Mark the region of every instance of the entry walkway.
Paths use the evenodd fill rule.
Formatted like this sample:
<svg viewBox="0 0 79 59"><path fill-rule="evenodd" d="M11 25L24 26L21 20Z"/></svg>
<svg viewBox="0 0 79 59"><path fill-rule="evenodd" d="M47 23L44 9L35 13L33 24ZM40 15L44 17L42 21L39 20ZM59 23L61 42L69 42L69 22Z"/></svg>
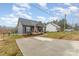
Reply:
<svg viewBox="0 0 79 59"><path fill-rule="evenodd" d="M79 41L75 41L63 40L52 39L38 36L34 37L33 37L21 39L16 40L17 44L24 56L65 56L63 55L68 56L70 55L71 56L77 56L78 55L79 57Z"/></svg>

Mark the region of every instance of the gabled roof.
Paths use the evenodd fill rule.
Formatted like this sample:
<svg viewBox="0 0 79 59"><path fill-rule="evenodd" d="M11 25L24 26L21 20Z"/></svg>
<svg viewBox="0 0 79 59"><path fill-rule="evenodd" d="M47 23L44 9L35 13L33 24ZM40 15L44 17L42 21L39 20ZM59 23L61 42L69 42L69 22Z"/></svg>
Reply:
<svg viewBox="0 0 79 59"><path fill-rule="evenodd" d="M43 26L43 23L39 21L35 21L27 19L21 18L19 18L19 23L20 21L22 25L34 26Z"/></svg>
<svg viewBox="0 0 79 59"><path fill-rule="evenodd" d="M60 28L60 26L52 22L48 22L47 24L51 24L56 27L59 28Z"/></svg>

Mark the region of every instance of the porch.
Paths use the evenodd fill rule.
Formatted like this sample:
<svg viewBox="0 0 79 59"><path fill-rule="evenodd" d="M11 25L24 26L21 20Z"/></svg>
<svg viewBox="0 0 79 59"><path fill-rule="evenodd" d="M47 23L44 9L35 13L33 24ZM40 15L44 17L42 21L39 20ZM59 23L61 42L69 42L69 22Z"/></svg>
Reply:
<svg viewBox="0 0 79 59"><path fill-rule="evenodd" d="M39 26L28 26L24 25L23 28L23 34L26 34L24 35L29 34L42 34L43 32L43 27Z"/></svg>

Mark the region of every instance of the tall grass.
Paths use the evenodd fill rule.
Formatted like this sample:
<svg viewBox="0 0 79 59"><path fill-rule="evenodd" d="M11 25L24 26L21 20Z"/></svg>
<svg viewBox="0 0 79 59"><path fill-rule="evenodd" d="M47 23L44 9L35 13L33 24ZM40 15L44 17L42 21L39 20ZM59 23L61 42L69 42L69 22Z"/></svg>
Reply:
<svg viewBox="0 0 79 59"><path fill-rule="evenodd" d="M16 39L24 37L25 36L19 35L15 34L17 35L4 35L3 38L3 42L2 40L3 44L1 45L0 46L1 46L0 49L0 55L5 56L11 56L22 55L22 54L16 43ZM18 55L18 53L19 53L19 54Z"/></svg>
<svg viewBox="0 0 79 59"><path fill-rule="evenodd" d="M44 36L46 37L58 39L62 39L71 40L79 40L79 32L49 32L45 33L48 34Z"/></svg>

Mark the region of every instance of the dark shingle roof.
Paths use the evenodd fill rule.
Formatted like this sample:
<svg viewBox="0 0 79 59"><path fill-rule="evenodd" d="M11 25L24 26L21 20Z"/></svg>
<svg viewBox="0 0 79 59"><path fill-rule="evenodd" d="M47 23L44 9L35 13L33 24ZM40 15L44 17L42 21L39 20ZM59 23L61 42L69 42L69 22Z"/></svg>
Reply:
<svg viewBox="0 0 79 59"><path fill-rule="evenodd" d="M21 18L19 18L19 23L20 21L22 25L34 26L43 26L43 23L39 21L35 21L27 19Z"/></svg>

